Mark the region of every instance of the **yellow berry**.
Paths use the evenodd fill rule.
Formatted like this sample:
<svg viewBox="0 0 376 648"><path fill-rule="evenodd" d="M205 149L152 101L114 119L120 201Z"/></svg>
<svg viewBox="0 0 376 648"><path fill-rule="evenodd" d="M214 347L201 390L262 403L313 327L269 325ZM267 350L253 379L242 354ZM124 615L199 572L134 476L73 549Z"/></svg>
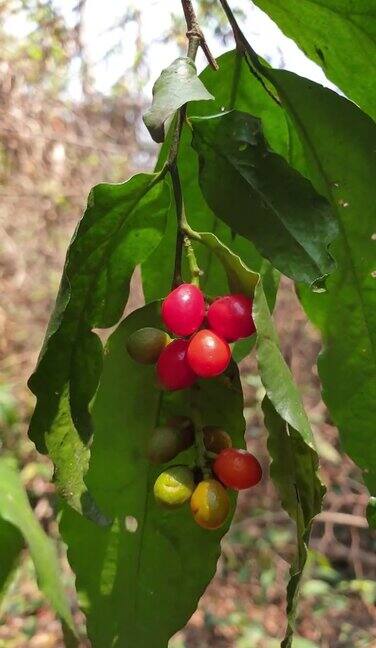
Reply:
<svg viewBox="0 0 376 648"><path fill-rule="evenodd" d="M225 521L229 512L230 504L228 495L224 487L216 479L205 479L198 484L192 495L190 505L193 516L197 524L207 529L218 529Z"/></svg>
<svg viewBox="0 0 376 648"><path fill-rule="evenodd" d="M173 466L160 474L157 479L154 485L154 495L157 502L161 505L168 508L177 508L184 504L192 495L194 488L193 472L184 466Z"/></svg>

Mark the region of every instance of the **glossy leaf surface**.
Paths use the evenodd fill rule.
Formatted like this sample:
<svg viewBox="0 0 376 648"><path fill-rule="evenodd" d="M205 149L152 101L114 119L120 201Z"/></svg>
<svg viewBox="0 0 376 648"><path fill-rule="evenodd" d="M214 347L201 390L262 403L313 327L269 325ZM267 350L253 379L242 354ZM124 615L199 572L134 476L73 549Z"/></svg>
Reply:
<svg viewBox="0 0 376 648"><path fill-rule="evenodd" d="M325 348L318 361L319 372L323 388L323 397L340 432L343 448L364 471L364 480L372 495L376 492L376 446L374 442L374 422L376 418L376 282L374 274L376 267L376 192L374 180L376 169L375 151L376 145L376 127L372 120L350 102L333 92L289 72L273 70L268 72L295 124L305 148L310 175L317 188L329 199L336 213L340 228L340 236L333 246L333 253L338 267L327 281L328 292L324 294L314 294L301 288L300 293L303 305L309 316L322 332Z"/></svg>
<svg viewBox="0 0 376 648"><path fill-rule="evenodd" d="M328 252L328 246L337 233L336 223L328 202L318 194L307 180L287 164L284 159L270 150L263 135L260 121L250 115L236 111L208 118L192 120L194 136L193 145L200 158L200 183L207 202L217 216L235 231L253 242L261 255L269 259L273 265L290 277L311 285L320 282L333 268L333 261Z"/></svg>
<svg viewBox="0 0 376 648"><path fill-rule="evenodd" d="M195 64L190 58L184 57L180 57L161 73L153 88L153 102L151 107L144 116L143 120L150 133L151 137L157 142L163 142L165 138L165 122L181 107L189 101L200 100L209 100L213 98L197 75Z"/></svg>

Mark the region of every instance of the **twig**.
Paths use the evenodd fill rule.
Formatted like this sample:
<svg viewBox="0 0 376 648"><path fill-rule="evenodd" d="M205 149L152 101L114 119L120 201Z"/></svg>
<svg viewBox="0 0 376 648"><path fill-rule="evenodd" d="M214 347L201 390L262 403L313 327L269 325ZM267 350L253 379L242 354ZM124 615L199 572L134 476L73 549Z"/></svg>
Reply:
<svg viewBox="0 0 376 648"><path fill-rule="evenodd" d="M187 32L186 34L189 41L188 54L186 55L194 60L199 46L201 47L210 65L214 70L218 70L218 65L214 57L211 53L197 19L191 0L181 0L187 27Z"/></svg>
<svg viewBox="0 0 376 648"><path fill-rule="evenodd" d="M172 281L172 288L175 288L182 280L182 268L181 270L183 245L185 244L187 253L188 261L192 276L192 282L196 284L201 273L198 267L193 248L190 242L186 242L184 234L184 230L187 225L185 217L182 195L181 185L178 168L176 163L182 129L186 114L186 106L184 105L177 113L176 120L166 164L166 168L161 171L162 176L167 168L170 173L172 181L176 208L177 226L177 234L175 252L175 256L174 273ZM188 50L186 55L194 61L199 47L201 46L209 61L216 70L218 67L208 48L204 37L197 20L191 0L181 0L187 26Z"/></svg>
<svg viewBox="0 0 376 648"><path fill-rule="evenodd" d="M199 279L202 274L202 272L198 266L196 258L190 238L185 234L183 238L187 257L187 259L190 271L191 279L191 283L195 285L199 285ZM183 233L183 227L182 230Z"/></svg>
<svg viewBox="0 0 376 648"><path fill-rule="evenodd" d="M182 198L182 192L180 178L176 161L171 164L170 172L173 188L173 192L175 201L176 215L178 227L177 228L174 271L172 283L172 289L176 288L182 281L182 257L184 237L182 226L182 221L185 217L184 214Z"/></svg>

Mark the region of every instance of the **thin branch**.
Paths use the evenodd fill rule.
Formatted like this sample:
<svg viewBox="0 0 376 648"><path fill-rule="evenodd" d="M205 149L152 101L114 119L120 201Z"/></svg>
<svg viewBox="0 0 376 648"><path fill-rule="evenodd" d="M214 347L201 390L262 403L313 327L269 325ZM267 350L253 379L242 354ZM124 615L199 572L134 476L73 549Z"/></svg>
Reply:
<svg viewBox="0 0 376 648"><path fill-rule="evenodd" d="M214 70L218 70L218 65L214 57L211 53L202 31L199 25L191 0L181 0L187 27L187 32L186 34L189 41L188 56L194 60L198 49L200 45L210 65Z"/></svg>
<svg viewBox="0 0 376 648"><path fill-rule="evenodd" d="M184 216L183 208L181 182L176 162L175 160L170 167L170 172L173 188L175 203L177 223L177 229L175 253L175 259L174 272L172 282L172 289L176 288L182 281L182 257L184 237L182 226L182 220Z"/></svg>
<svg viewBox="0 0 376 648"><path fill-rule="evenodd" d="M198 265L194 250L191 241L187 235L183 235L183 240L187 257L191 278L191 283L195 285L199 285L199 277L203 274ZM180 229L183 233L184 226Z"/></svg>
<svg viewBox="0 0 376 648"><path fill-rule="evenodd" d="M182 253L184 244L187 254L188 262L191 272L191 278L193 283L197 284L201 273L198 267L193 248L190 241L185 236L184 230L187 225L183 203L181 185L178 168L176 163L180 141L181 133L186 115L186 106L184 105L177 113L175 125L165 168L161 172L162 176L167 169L170 173L171 177L176 208L177 228L174 271L172 282L172 288L174 288L182 282ZM181 0L187 26L188 50L186 55L194 61L196 57L199 45L201 46L207 57L210 64L216 69L218 69L215 59L212 57L198 22L191 0Z"/></svg>

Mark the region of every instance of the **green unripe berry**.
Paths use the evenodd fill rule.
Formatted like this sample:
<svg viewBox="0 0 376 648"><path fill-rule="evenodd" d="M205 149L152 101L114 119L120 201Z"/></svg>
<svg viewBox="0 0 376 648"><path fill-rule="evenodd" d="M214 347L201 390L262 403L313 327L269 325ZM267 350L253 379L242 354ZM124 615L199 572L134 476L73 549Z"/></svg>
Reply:
<svg viewBox="0 0 376 648"><path fill-rule="evenodd" d="M171 340L170 336L164 331L151 327L146 327L138 330L131 334L128 339L126 344L127 350L132 359L139 363L148 365L156 363L160 355L163 350Z"/></svg>
<svg viewBox="0 0 376 648"><path fill-rule="evenodd" d="M154 495L157 503L166 508L177 508L181 506L189 500L194 490L194 480L192 471L184 466L173 466L160 474L157 479L154 485Z"/></svg>

